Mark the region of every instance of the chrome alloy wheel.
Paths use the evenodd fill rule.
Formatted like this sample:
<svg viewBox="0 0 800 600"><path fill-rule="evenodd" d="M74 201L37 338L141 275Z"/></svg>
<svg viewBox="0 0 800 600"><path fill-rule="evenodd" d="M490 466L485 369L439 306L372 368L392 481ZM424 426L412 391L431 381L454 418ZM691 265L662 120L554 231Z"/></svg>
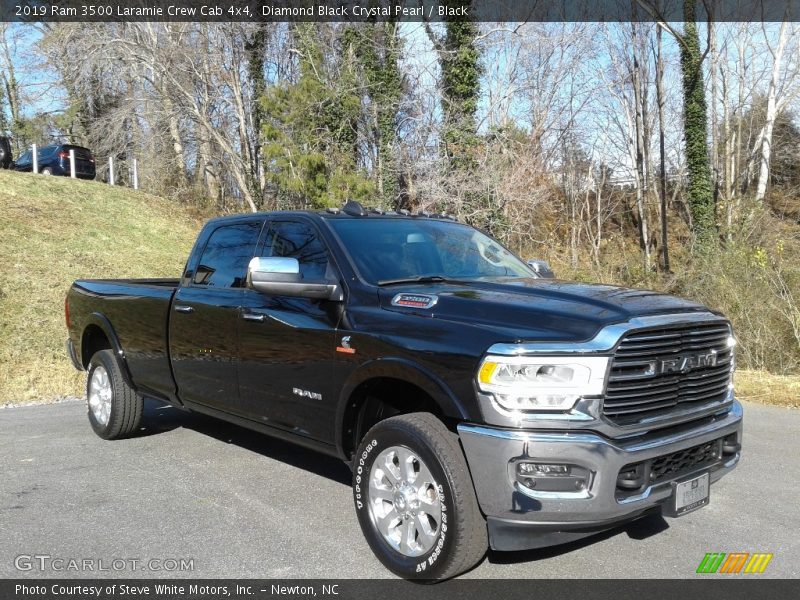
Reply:
<svg viewBox="0 0 800 600"><path fill-rule="evenodd" d="M98 423L104 426L108 424L111 410L113 393L111 382L106 369L102 366L96 366L92 373L89 386L88 401L89 407Z"/></svg>
<svg viewBox="0 0 800 600"><path fill-rule="evenodd" d="M382 451L372 465L369 476L369 508L375 526L390 546L405 556L413 557L423 555L432 549L440 531L442 512L437 483L425 463L409 448L402 446L392 446Z"/></svg>

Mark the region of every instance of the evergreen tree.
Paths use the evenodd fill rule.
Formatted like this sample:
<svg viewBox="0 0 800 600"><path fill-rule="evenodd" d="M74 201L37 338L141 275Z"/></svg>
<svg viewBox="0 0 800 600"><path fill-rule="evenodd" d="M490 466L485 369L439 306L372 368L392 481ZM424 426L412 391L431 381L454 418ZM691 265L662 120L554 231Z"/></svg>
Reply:
<svg viewBox="0 0 800 600"><path fill-rule="evenodd" d="M300 204L316 207L337 206L349 199L366 199L374 195L374 187L358 163L358 128L361 106L353 55L349 52L339 52L338 56L324 53L319 40L318 24L304 23L296 26L294 33L299 60L296 83L271 87L263 97L264 119L262 130L264 142L263 155L268 178L275 187L280 201L289 206Z"/></svg>
<svg viewBox="0 0 800 600"><path fill-rule="evenodd" d="M680 40L682 77L684 100L684 133L688 175L688 201L692 219L692 228L700 248L712 246L716 240L715 211L707 142L707 109L702 67L703 55L701 50L696 20L694 0L687 0L684 4L684 34Z"/></svg>
<svg viewBox="0 0 800 600"><path fill-rule="evenodd" d="M472 149L477 143L476 113L480 94L480 80L482 73L479 50L475 44L479 26L467 17L453 17L446 22L446 34L440 56L445 121L443 135L452 168L469 168L473 166ZM448 0L445 4L454 7L469 6L469 0Z"/></svg>
<svg viewBox="0 0 800 600"><path fill-rule="evenodd" d="M377 192L384 206L396 208L399 202L400 186L400 167L397 162L396 150L398 117L403 90L403 84L399 64L402 48L397 22L390 21L381 23L370 23L362 27L352 27L347 30L344 37L345 45L351 47L358 60L365 89L368 137L373 147L374 163L374 176Z"/></svg>
<svg viewBox="0 0 800 600"><path fill-rule="evenodd" d="M468 16L446 17L444 40L434 40L438 51L441 73L441 87L444 118L441 135L448 161L449 196L457 201L457 206L450 206L448 201L436 209L445 212L454 212L463 216L473 225L494 233L500 234L508 225L494 191L475 179L474 173L479 169L479 162L487 160L487 140L479 136L476 116L481 93L481 82L483 67L477 41L479 33L478 25ZM451 8L470 7L470 0L443 0ZM450 14L460 14L456 9Z"/></svg>
<svg viewBox="0 0 800 600"><path fill-rule="evenodd" d="M266 47L269 36L268 23L260 22L252 36L245 43L245 49L247 53L247 63L248 77L252 86L254 98L262 98L266 95L267 84L264 72L265 67ZM261 158L259 151L261 144L260 137L265 116L263 103L254 101L251 113L253 129L256 133L257 138L255 142L256 148L250 148L250 152L254 157L254 163L251 175L250 189L255 193L259 190L259 184L255 180L258 175L258 165Z"/></svg>

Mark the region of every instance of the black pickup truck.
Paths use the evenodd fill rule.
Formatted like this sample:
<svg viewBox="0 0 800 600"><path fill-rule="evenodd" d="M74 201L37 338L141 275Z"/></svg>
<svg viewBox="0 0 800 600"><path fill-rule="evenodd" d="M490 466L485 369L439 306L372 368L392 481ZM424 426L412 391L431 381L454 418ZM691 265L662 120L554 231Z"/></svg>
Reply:
<svg viewBox="0 0 800 600"><path fill-rule="evenodd" d="M440 579L457 575L479 562L487 549L518 550L566 542L654 512L676 517L708 504L711 484L736 466L740 456L742 410L733 393L734 340L728 319L699 304L648 291L547 279L486 234L441 215L388 213L349 203L341 210L247 214L210 220L201 231L179 280L78 280L65 298L69 354L76 368L88 371L88 418L95 432L106 440L137 434L145 397L211 415L341 458L352 467L354 504L363 533L376 556L394 573L411 578Z"/></svg>

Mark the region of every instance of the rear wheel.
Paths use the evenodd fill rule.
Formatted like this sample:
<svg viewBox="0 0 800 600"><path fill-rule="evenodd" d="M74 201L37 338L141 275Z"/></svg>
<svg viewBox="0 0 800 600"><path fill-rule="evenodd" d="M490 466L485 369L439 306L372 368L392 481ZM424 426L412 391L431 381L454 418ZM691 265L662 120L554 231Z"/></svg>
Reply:
<svg viewBox="0 0 800 600"><path fill-rule="evenodd" d="M52 168L50 167L46 167L42 169L41 174L47 176L51 176L53 173Z"/></svg>
<svg viewBox="0 0 800 600"><path fill-rule="evenodd" d="M447 579L470 569L483 558L488 545L486 525L478 506L468 469L456 435L451 432L435 417L428 413L415 413L385 419L373 427L362 440L355 458L353 487L356 510L362 531L374 553L388 569L401 577L419 579Z"/></svg>
<svg viewBox="0 0 800 600"><path fill-rule="evenodd" d="M102 438L111 440L127 437L135 433L140 428L143 411L143 398L132 389L125 381L116 358L111 350L103 350L96 353L91 359L88 373L87 392L88 418L95 433Z"/></svg>

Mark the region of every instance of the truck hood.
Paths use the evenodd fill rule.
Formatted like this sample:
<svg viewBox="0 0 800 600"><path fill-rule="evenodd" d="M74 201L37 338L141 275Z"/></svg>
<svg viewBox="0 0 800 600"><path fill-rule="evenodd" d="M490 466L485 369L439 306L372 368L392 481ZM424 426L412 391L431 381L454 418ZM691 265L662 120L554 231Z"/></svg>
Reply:
<svg viewBox="0 0 800 600"><path fill-rule="evenodd" d="M379 289L381 308L417 316L463 323L468 326L491 329L509 341L584 341L592 338L606 325L623 322L635 317L658 314L709 311L705 306L672 296L648 290L554 280L526 278L512 279L505 278L453 283L418 283L389 286ZM436 304L429 309L393 305L392 300L399 294L416 294L437 296Z"/></svg>

